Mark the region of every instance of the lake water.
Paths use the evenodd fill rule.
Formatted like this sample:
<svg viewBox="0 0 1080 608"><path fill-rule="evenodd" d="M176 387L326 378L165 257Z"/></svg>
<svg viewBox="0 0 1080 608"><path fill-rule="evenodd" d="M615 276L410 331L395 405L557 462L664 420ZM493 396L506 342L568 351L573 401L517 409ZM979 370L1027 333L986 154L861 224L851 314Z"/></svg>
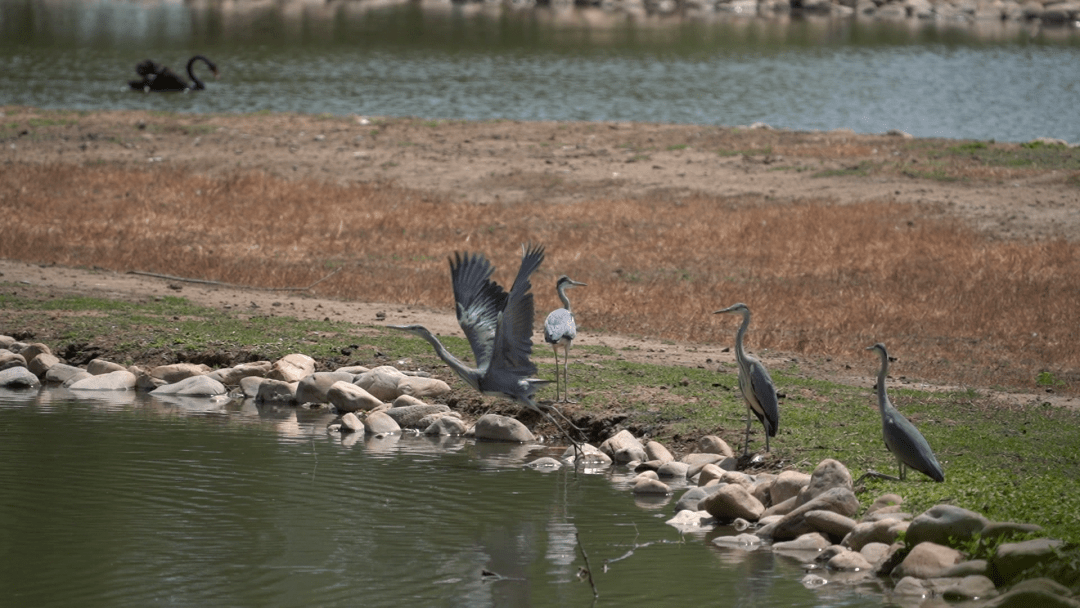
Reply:
<svg viewBox="0 0 1080 608"><path fill-rule="evenodd" d="M131 392L79 394L64 390L0 391L0 605L45 607L248 606L678 606L711 605L770 607L883 605L883 595L876 582L854 587L832 583L810 591L800 584L803 573L798 563L765 551L749 553L716 548L705 535L684 537L663 522L672 515L672 500L636 500L626 486L632 474L621 467L588 473L540 472L522 467L539 453L517 445L407 436L378 439L327 433L328 412L203 399L166 401ZM590 586L576 577L584 562L578 550L578 534L593 566L600 597L594 604ZM504 580L484 580L483 569L500 574Z"/></svg>
<svg viewBox="0 0 1080 608"><path fill-rule="evenodd" d="M204 113L270 111L473 119L635 121L729 125L765 124L800 130L852 129L876 134L895 128L918 136L1026 141L1043 135L1080 143L1080 27L1051 29L1016 23L983 22L971 27L935 22L890 22L793 17L708 19L635 17L596 10L516 10L457 5L429 11L412 4L373 8L362 2L201 3L58 0L0 0L0 103L74 109L146 109ZM223 75L203 93L144 95L125 89L137 62L149 57L181 71L187 58L198 51L217 61Z"/></svg>

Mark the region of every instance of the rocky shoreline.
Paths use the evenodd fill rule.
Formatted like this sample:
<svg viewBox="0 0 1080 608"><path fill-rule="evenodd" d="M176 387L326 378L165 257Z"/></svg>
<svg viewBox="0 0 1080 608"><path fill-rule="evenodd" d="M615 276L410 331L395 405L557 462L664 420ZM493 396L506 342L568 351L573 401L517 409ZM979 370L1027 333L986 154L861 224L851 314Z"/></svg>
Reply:
<svg viewBox="0 0 1080 608"><path fill-rule="evenodd" d="M828 584L857 584L876 578L888 595L903 603L919 602L924 598L976 601L985 606L1078 606L1080 602L1067 586L1039 574L1061 557L1062 541L1043 537L1040 525L991 521L976 512L941 503L914 517L903 511L903 498L895 494L881 495L864 512L854 491L859 485L842 462L826 458L810 473L791 470L750 474L738 470L743 463L721 437L701 437L692 452L676 457L662 443L641 440L623 429L597 446L567 447L560 458L540 457L525 466L546 471L570 465L592 470L616 467L636 475L628 486L636 496L668 499L684 488L667 523L685 534L708 534L716 546L733 551L772 551L801 562L805 575L800 582L809 589ZM144 390L161 399L252 400L257 404L327 409L336 413L326 432L351 436L411 433L535 444L538 440L520 421L492 413L470 422L438 400L450 392L449 385L424 373L399 370L389 365L370 368L355 366L317 373L314 358L295 352L276 361L258 361L217 369L200 364L178 363L146 369L95 359L84 368L63 364L45 343L22 343L9 336L0 336L0 389L37 391L43 383L67 388L74 392Z"/></svg>

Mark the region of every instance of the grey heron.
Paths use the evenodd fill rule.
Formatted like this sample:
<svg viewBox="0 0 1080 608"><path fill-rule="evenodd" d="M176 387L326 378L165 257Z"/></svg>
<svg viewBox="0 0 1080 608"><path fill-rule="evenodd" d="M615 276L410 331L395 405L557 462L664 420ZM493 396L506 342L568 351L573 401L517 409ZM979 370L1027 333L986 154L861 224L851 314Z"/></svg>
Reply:
<svg viewBox="0 0 1080 608"><path fill-rule="evenodd" d="M490 279L494 269L483 254L455 253L450 265L457 319L473 351L476 367L469 367L450 353L430 331L419 325L387 326L415 334L430 343L439 357L456 372L459 377L482 394L508 398L532 410L551 417L534 399L536 389L550 382L532 377L538 369L531 360L534 307L530 276L544 260L544 246L523 247L521 266L509 293Z"/></svg>
<svg viewBox="0 0 1080 608"><path fill-rule="evenodd" d="M737 313L742 315L742 323L737 333L735 346L736 358L739 369L738 382L740 390L746 402L748 411L747 418L746 441L744 448L744 457L748 452L749 437L752 424L751 412L762 422L766 435L766 451L769 451L769 437L776 436L779 419L778 402L775 387L767 369L758 359L745 353L743 346L743 340L750 321L750 311L744 303L737 303L727 308L713 312L716 314L733 314Z"/></svg>
<svg viewBox="0 0 1080 608"><path fill-rule="evenodd" d="M906 475L905 466L917 470L937 482L944 482L944 472L927 441L914 425L892 406L887 394L885 382L890 361L884 343L878 343L866 349L877 351L881 358L881 366L877 381L877 393L878 405L882 418L883 435L886 448L898 459L900 479L905 479Z"/></svg>
<svg viewBox="0 0 1080 608"><path fill-rule="evenodd" d="M545 341L551 344L555 355L556 386L556 400L559 400L559 373L558 354L560 346L564 349L563 380L563 403L568 403L568 361L569 351L573 340L576 336L577 330L569 299L566 295L565 290L576 286L588 286L584 283L575 281L563 274L557 281L556 287L557 293L564 307L553 311L546 318L544 326L544 333Z"/></svg>

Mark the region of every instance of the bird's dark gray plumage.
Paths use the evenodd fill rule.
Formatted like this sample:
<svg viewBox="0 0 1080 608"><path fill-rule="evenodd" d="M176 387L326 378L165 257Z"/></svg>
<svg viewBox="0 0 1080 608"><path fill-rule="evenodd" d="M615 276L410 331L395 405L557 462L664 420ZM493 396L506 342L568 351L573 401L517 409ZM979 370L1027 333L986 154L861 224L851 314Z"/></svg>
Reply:
<svg viewBox="0 0 1080 608"><path fill-rule="evenodd" d="M774 384L768 371L758 359L745 353L743 346L743 340L750 321L750 311L744 303L737 303L727 308L713 312L716 314L737 313L743 315L742 323L737 333L735 346L737 363L739 368L738 382L740 390L747 404L748 413L747 420L746 441L744 447L744 456L748 453L749 436L752 424L751 411L763 425L766 435L766 452L770 451L769 437L776 436L779 420L778 400Z"/></svg>
<svg viewBox="0 0 1080 608"><path fill-rule="evenodd" d="M128 82L131 89L147 92L186 92L192 90L205 90L205 85L195 74L193 68L196 61L201 61L207 65L216 80L219 74L217 67L212 61L202 55L195 55L188 60L186 70L191 82L185 80L168 67L148 59L141 62L136 66L136 72L141 76L141 80L133 80Z"/></svg>
<svg viewBox="0 0 1080 608"><path fill-rule="evenodd" d="M577 286L587 286L586 284L572 280L568 276L564 275L557 280L556 290L564 307L551 312L547 317L544 326L544 333L545 341L551 344L555 355L556 375L556 400L559 400L559 372L558 355L560 346L564 351L563 376L563 395L562 402L569 402L568 393L568 359L570 347L577 334L576 323L571 308L570 302L565 292L566 289Z"/></svg>
<svg viewBox="0 0 1080 608"><path fill-rule="evenodd" d="M889 362L888 354L884 344L879 343L867 348L879 353L882 362L877 381L877 391L878 405L882 418L883 436L886 447L897 459L899 466L900 480L906 476L905 465L926 475L937 482L944 482L944 473L929 444L917 428L892 405L887 395L885 383Z"/></svg>
<svg viewBox="0 0 1080 608"><path fill-rule="evenodd" d="M420 325L388 326L420 336L433 346L438 356L472 387L484 394L509 398L535 411L546 413L535 401L535 390L549 382L532 377L537 371L536 365L530 360L534 317L534 304L530 276L544 260L544 247L523 247L522 263L509 293L489 279L494 269L489 261L481 254L455 253L450 265L457 319L471 346L476 362L476 368L469 367L451 354L430 331Z"/></svg>

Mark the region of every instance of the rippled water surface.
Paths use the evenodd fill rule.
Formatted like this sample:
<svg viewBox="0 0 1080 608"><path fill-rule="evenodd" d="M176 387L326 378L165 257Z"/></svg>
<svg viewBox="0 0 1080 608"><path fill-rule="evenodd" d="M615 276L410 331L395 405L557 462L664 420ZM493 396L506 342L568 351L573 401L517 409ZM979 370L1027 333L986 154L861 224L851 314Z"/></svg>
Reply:
<svg viewBox="0 0 1080 608"><path fill-rule="evenodd" d="M920 136L1026 141L1043 135L1080 142L1080 67L1080 29L1068 26L1051 30L1021 24L981 23L974 27L932 22L890 23L788 17L772 19L701 19L637 17L593 11L478 9L473 5L422 11L414 5L373 8L362 2L206 3L0 0L0 100L5 103L72 109L137 108L191 112L277 111L479 119L642 121L730 125L766 124L795 129L850 128L863 133L898 129ZM219 63L223 76L202 93L148 96L124 89L136 63L148 56L181 70L187 57L200 51Z"/></svg>
<svg viewBox="0 0 1080 608"><path fill-rule="evenodd" d="M367 438L326 433L329 414L300 409L255 407L252 403L193 400L163 401L134 393L79 395L57 389L40 393L0 391L0 597L3 606L512 606L593 605L590 587L576 578L583 561L576 541L578 534L597 575L598 606L881 606L884 600L876 586L853 588L831 584L812 591L801 586L799 565L766 552L746 553L715 548L705 536L682 536L664 523L673 509L670 501L636 501L626 487L629 471L542 473L521 466L536 456L523 446L413 437ZM485 568L507 579L483 580Z"/></svg>

